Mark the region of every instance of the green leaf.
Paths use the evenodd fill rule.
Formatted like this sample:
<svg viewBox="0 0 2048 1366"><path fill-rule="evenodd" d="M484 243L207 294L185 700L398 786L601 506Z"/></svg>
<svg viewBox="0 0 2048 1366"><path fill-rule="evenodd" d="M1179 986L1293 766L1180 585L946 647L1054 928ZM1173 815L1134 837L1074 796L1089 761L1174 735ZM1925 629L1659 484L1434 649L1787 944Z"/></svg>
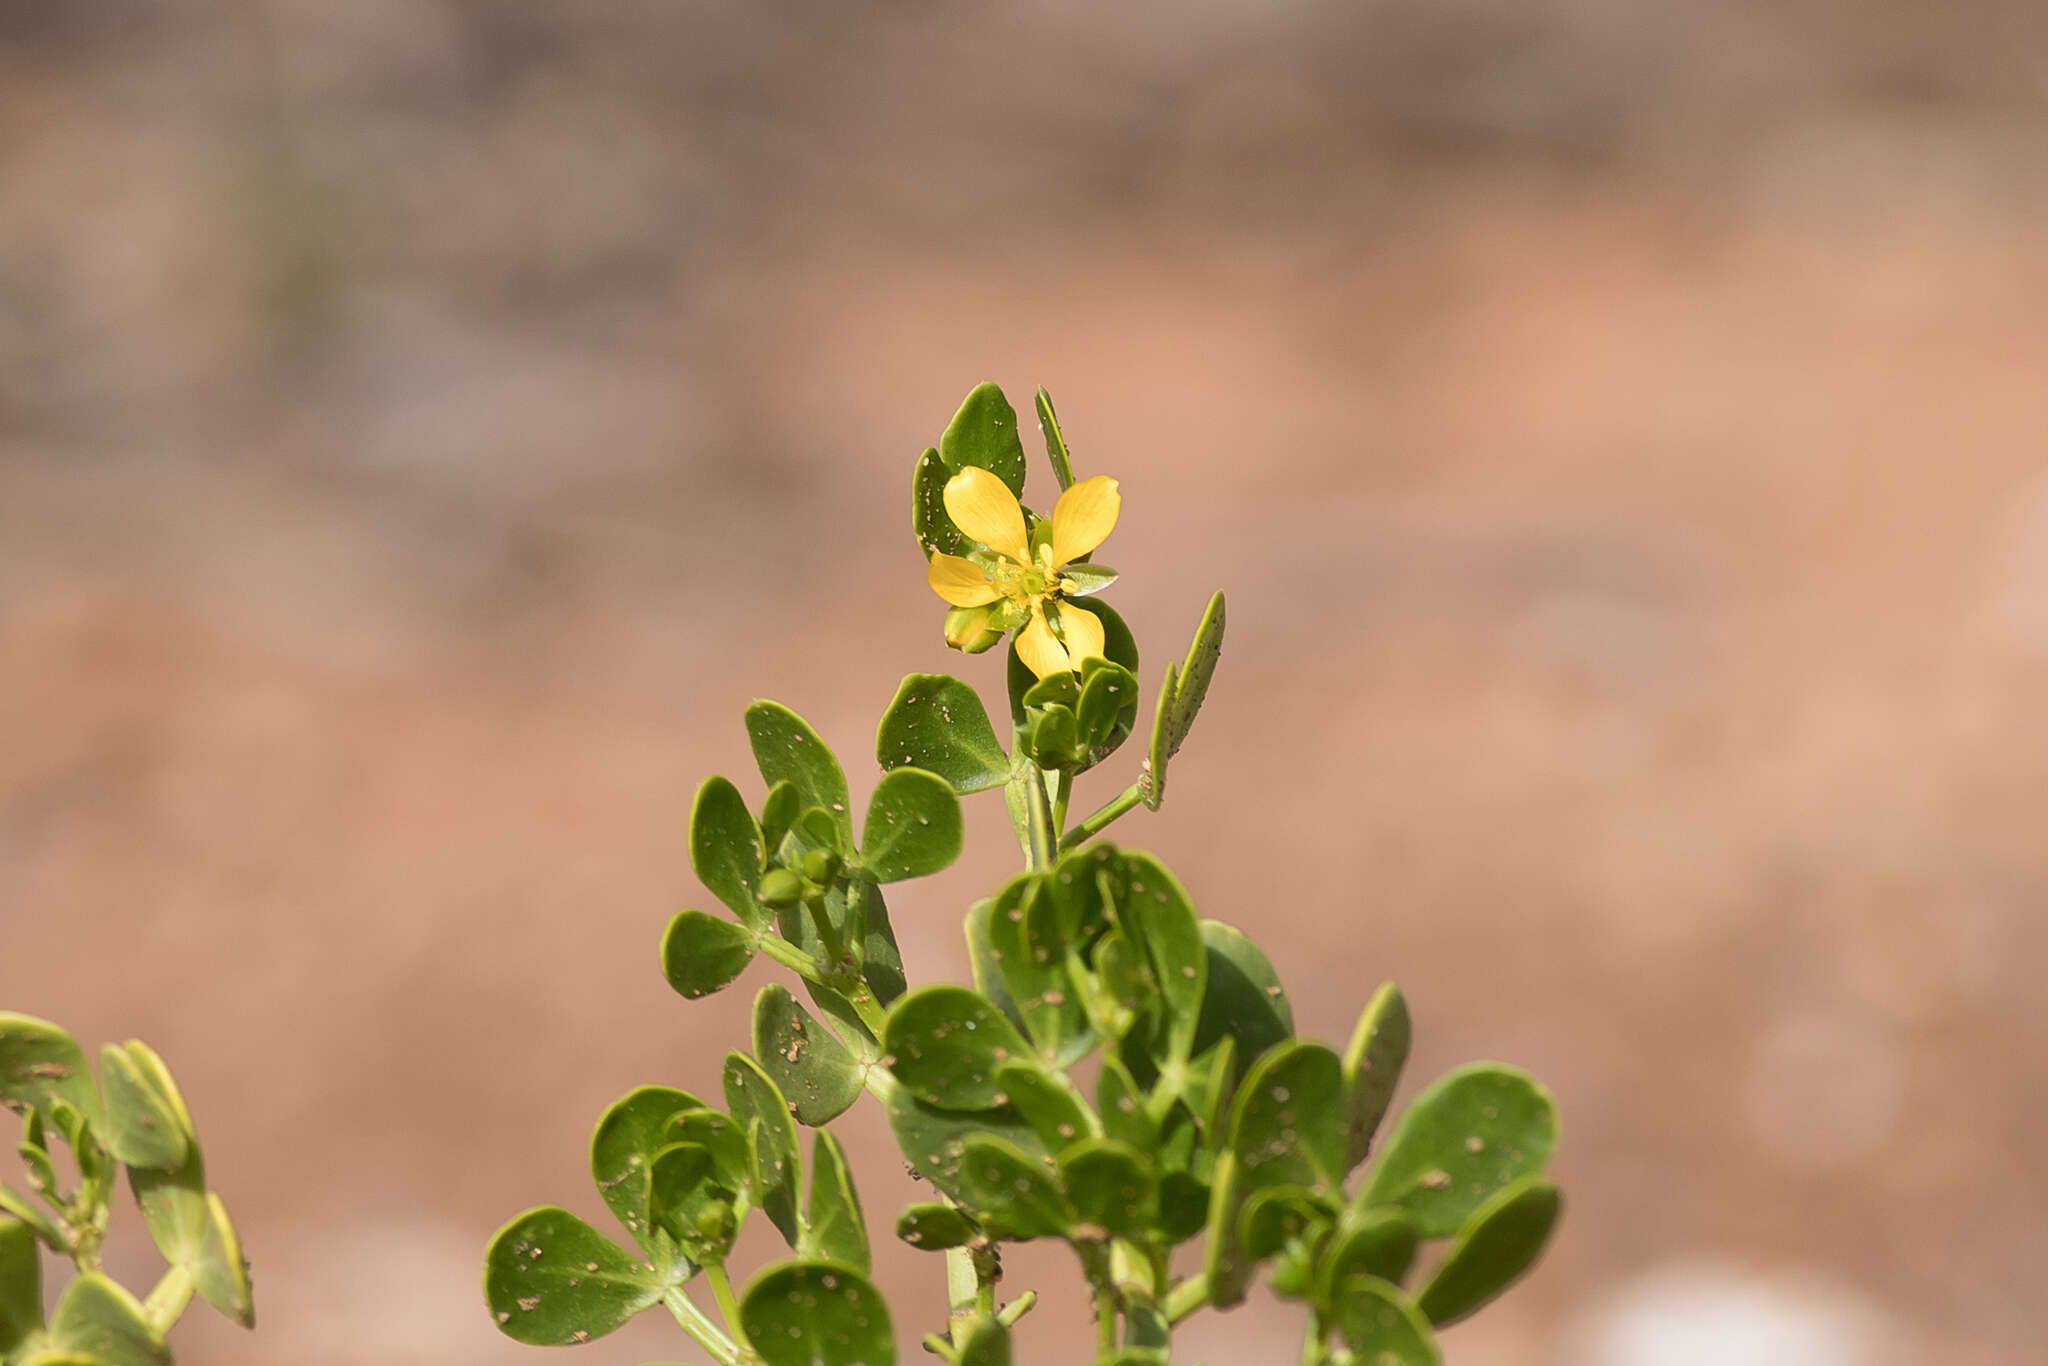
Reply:
<svg viewBox="0 0 2048 1366"><path fill-rule="evenodd" d="M943 433L938 449L941 460L952 475L969 466L979 466L997 475L1014 495L1021 497L1025 478L1025 462L1014 409L998 386L985 381L970 392Z"/></svg>
<svg viewBox="0 0 2048 1366"><path fill-rule="evenodd" d="M0 1359L4 1359L43 1326L40 1256L37 1233L27 1224L0 1214Z"/></svg>
<svg viewBox="0 0 2048 1366"><path fill-rule="evenodd" d="M723 1265L737 1231L736 1190L718 1181L718 1160L707 1146L698 1143L678 1142L657 1152L649 1165L650 1208L655 1225L686 1252L690 1263L696 1265Z"/></svg>
<svg viewBox="0 0 2048 1366"><path fill-rule="evenodd" d="M662 1277L565 1209L543 1207L527 1211L509 1222L493 1239L486 1254L485 1285L487 1303L501 1332L527 1345L575 1345L605 1336L660 1300L665 1290Z"/></svg>
<svg viewBox="0 0 2048 1366"><path fill-rule="evenodd" d="M1062 706L1050 706L1038 710L1031 718L1021 746L1032 762L1047 770L1068 770L1079 764L1083 756L1078 720L1070 710Z"/></svg>
<svg viewBox="0 0 2048 1366"><path fill-rule="evenodd" d="M1334 1307L1337 1290L1356 1275L1368 1275L1398 1286L1412 1264L1421 1236L1418 1226L1406 1215L1394 1209L1371 1209L1363 1211L1347 1211L1320 1259L1317 1271L1317 1296L1328 1314Z"/></svg>
<svg viewBox="0 0 2048 1366"><path fill-rule="evenodd" d="M1105 1054L1097 1083L1097 1106L1106 1136L1126 1143L1142 1152L1151 1151L1157 1139L1157 1127L1147 1114L1145 1093L1139 1086L1124 1063L1112 1055Z"/></svg>
<svg viewBox="0 0 2048 1366"><path fill-rule="evenodd" d="M1060 577L1071 582L1072 587L1065 590L1070 596L1087 596L1099 592L1113 584L1119 577L1118 571L1106 566L1090 563L1070 563L1060 569Z"/></svg>
<svg viewBox="0 0 2048 1366"><path fill-rule="evenodd" d="M1241 1244L1239 1218L1248 1192L1234 1153L1226 1148L1217 1158L1211 1190L1204 1249L1204 1273L1209 1286L1210 1304L1226 1309L1243 1301L1254 1269Z"/></svg>
<svg viewBox="0 0 2048 1366"><path fill-rule="evenodd" d="M1432 1084L1406 1109L1356 1202L1359 1206L1399 1205L1415 1217L1425 1238L1454 1234L1492 1194L1524 1176L1541 1171L1556 1143L1556 1109L1549 1095L1527 1074L1501 1065L1481 1063L1457 1069Z"/></svg>
<svg viewBox="0 0 2048 1366"><path fill-rule="evenodd" d="M596 1126L591 1144L591 1173L599 1195L640 1246L661 1266L668 1255L656 1240L650 1205L649 1165L654 1154L673 1140L669 1128L672 1119L687 1112L705 1110L704 1102L684 1091L650 1085L634 1090L608 1108Z"/></svg>
<svg viewBox="0 0 2048 1366"><path fill-rule="evenodd" d="M871 1265L863 1214L845 1155L836 1138L822 1130L815 1134L808 1201L798 1253L806 1259L836 1262L867 1274Z"/></svg>
<svg viewBox="0 0 2048 1366"><path fill-rule="evenodd" d="M247 1263L243 1254L239 1235L219 1195L210 1191L206 1195L207 1225L196 1262L191 1268L196 1289L209 1304L224 1316L246 1328L255 1328L255 1313Z"/></svg>
<svg viewBox="0 0 2048 1366"><path fill-rule="evenodd" d="M141 1167L128 1168L130 1186L155 1244L167 1262L177 1265L196 1265L211 1227L203 1165L197 1146L190 1149L186 1163L173 1171Z"/></svg>
<svg viewBox="0 0 2048 1366"><path fill-rule="evenodd" d="M1081 741L1088 747L1090 766L1098 762L1122 741L1135 717L1138 688L1136 677L1127 669L1107 659L1092 657L1083 661L1082 684L1074 706Z"/></svg>
<svg viewBox="0 0 2048 1366"><path fill-rule="evenodd" d="M998 1094L1022 1115L1050 1150L1056 1152L1071 1142L1094 1132L1095 1124L1084 1103L1063 1071L1041 1070L1035 1062L1024 1060L1005 1064L997 1071L997 1081L1003 1090Z"/></svg>
<svg viewBox="0 0 2048 1366"><path fill-rule="evenodd" d="M165 1366L172 1360L169 1348L149 1322L143 1306L129 1292L97 1271L82 1272L68 1285L54 1308L43 1348L28 1359L33 1362L40 1356L61 1361L84 1360L99 1366Z"/></svg>
<svg viewBox="0 0 2048 1366"><path fill-rule="evenodd" d="M113 1155L125 1165L173 1169L183 1165L193 1140L180 1108L158 1088L155 1077L164 1071L160 1060L141 1041L130 1041L126 1046L104 1045L102 1052L101 1081L106 1120L99 1134Z"/></svg>
<svg viewBox="0 0 2048 1366"><path fill-rule="evenodd" d="M1427 1320L1397 1286L1369 1275L1350 1276L1339 1288L1333 1315L1337 1330L1361 1361L1378 1366L1440 1366L1441 1357Z"/></svg>
<svg viewBox="0 0 2048 1366"><path fill-rule="evenodd" d="M0 1012L0 1101L41 1109L48 1115L57 1101L66 1102L97 1129L100 1123L99 1096L82 1050L70 1034L49 1021L13 1012Z"/></svg>
<svg viewBox="0 0 2048 1366"><path fill-rule="evenodd" d="M1236 1039L1236 1063L1241 1069L1294 1034L1292 1009L1269 960L1253 942L1232 926L1206 919L1200 928L1207 953L1204 997L1192 1047L1197 1055L1227 1036Z"/></svg>
<svg viewBox="0 0 2048 1366"><path fill-rule="evenodd" d="M1075 482L1069 454L1048 391L1042 386L1036 390L1035 405L1048 456L1062 492Z"/></svg>
<svg viewBox="0 0 2048 1366"><path fill-rule="evenodd" d="M1417 1297L1418 1308L1435 1324L1442 1327L1463 1319L1491 1301L1535 1264L1560 1214L1560 1196L1557 1188L1538 1176L1527 1176L1503 1188L1471 1215L1434 1276Z"/></svg>
<svg viewBox="0 0 2048 1366"><path fill-rule="evenodd" d="M861 850L862 863L879 883L934 874L950 865L963 848L963 826L959 800L945 778L919 768L897 768L885 774L875 789L865 819Z"/></svg>
<svg viewBox="0 0 2048 1366"><path fill-rule="evenodd" d="M913 992L895 1003L886 1020L883 1044L893 1075L924 1103L956 1111L977 1111L997 1107L1001 1088L995 1072L1004 1062L1031 1057L1028 1046L1006 1017L975 992L958 986L935 985Z"/></svg>
<svg viewBox="0 0 2048 1366"><path fill-rule="evenodd" d="M966 1113L942 1110L919 1099L905 1086L893 1089L888 1100L888 1119L898 1144L914 1173L956 1200L965 1198L961 1172L967 1138L976 1135L996 1135L1037 1159L1047 1155L1044 1143L1013 1107L1001 1107Z"/></svg>
<svg viewBox="0 0 2048 1366"><path fill-rule="evenodd" d="M1022 1017L1006 984L1003 952L993 944L994 924L999 899L1008 893L1008 886L998 896L973 903L968 910L963 927L976 992L989 1001L1016 1025L1022 1025ZM1020 875L1018 882L1031 875Z"/></svg>
<svg viewBox="0 0 2048 1366"><path fill-rule="evenodd" d="M757 931L767 928L772 913L758 902L757 894L764 863L764 837L737 788L726 778L715 776L706 780L696 795L691 815L690 840L693 864L700 881L749 928Z"/></svg>
<svg viewBox="0 0 2048 1366"><path fill-rule="evenodd" d="M863 1071L843 1043L814 1017L780 984L769 984L756 996L751 1037L756 1058L789 1102L798 1121L809 1126L823 1125L850 1108L863 1088Z"/></svg>
<svg viewBox="0 0 2048 1366"><path fill-rule="evenodd" d="M1345 1173L1341 1065L1335 1053L1321 1044L1294 1041L1267 1052L1248 1072L1234 1104L1230 1140L1250 1190L1269 1185L1298 1185L1323 1194L1340 1194Z"/></svg>
<svg viewBox="0 0 2048 1366"><path fill-rule="evenodd" d="M741 1329L767 1366L894 1366L896 1357L891 1320L884 1299L864 1277L852 1269L828 1262L791 1262L762 1272L747 1289L740 1304Z"/></svg>
<svg viewBox="0 0 2048 1366"><path fill-rule="evenodd" d="M803 797L793 782L781 781L771 786L764 801L759 827L761 841L766 856L773 857L779 852L785 839L804 809Z"/></svg>
<svg viewBox="0 0 2048 1366"><path fill-rule="evenodd" d="M1382 984L1361 1014L1344 1056L1343 1067L1347 1121L1347 1169L1356 1167L1369 1152L1372 1137L1387 1110L1409 1052L1412 1028L1404 997L1392 982Z"/></svg>
<svg viewBox="0 0 2048 1366"><path fill-rule="evenodd" d="M786 781L794 786L804 807L821 807L830 813L837 827L840 846L851 849L851 820L846 779L835 757L812 727L791 710L777 702L757 701L747 709L745 720L751 746L764 781L771 785Z"/></svg>
<svg viewBox="0 0 2048 1366"><path fill-rule="evenodd" d="M1180 750L1204 700L1220 656L1225 626L1225 601L1222 592L1214 593L1198 626L1185 660L1177 668L1170 664L1157 701L1149 755L1149 779L1146 802L1155 811L1163 801L1169 760Z"/></svg>
<svg viewBox="0 0 2048 1366"><path fill-rule="evenodd" d="M899 1217L896 1228L897 1237L911 1246L928 1251L939 1251L968 1245L981 1236L981 1229L970 1216L953 1206L935 1202L925 1202L909 1205Z"/></svg>
<svg viewBox="0 0 2048 1366"><path fill-rule="evenodd" d="M1041 1161L1001 1138L977 1133L965 1139L961 1175L965 1203L984 1227L997 1237L1019 1240L1061 1235L1076 1223L1076 1214L1052 1171Z"/></svg>
<svg viewBox="0 0 2048 1366"><path fill-rule="evenodd" d="M1205 993L1208 954L1201 928L1186 893L1166 867L1148 854L1126 853L1124 859L1128 889L1121 909L1124 928L1145 951L1169 1020L1169 1056L1184 1061L1191 1055Z"/></svg>
<svg viewBox="0 0 2048 1366"><path fill-rule="evenodd" d="M1009 778L1011 762L998 739L976 690L957 678L939 674L911 674L904 679L878 727L877 758L884 770L912 766L937 774L961 795L1000 786Z"/></svg>
<svg viewBox="0 0 2048 1366"><path fill-rule="evenodd" d="M747 1134L752 1155L754 1204L760 1206L793 1248L800 1235L797 1213L797 1195L800 1172L799 1141L792 1115L785 1098L758 1062L741 1052L728 1053L722 1075L725 1100L734 1122Z"/></svg>
<svg viewBox="0 0 2048 1366"><path fill-rule="evenodd" d="M1254 1190L1249 1196L1239 1217L1239 1237L1246 1256L1257 1263L1275 1256L1291 1242L1304 1237L1317 1222L1328 1222L1313 1193L1305 1187L1297 1185L1277 1185Z"/></svg>
<svg viewBox="0 0 2048 1366"><path fill-rule="evenodd" d="M1154 1233L1158 1220L1159 1180L1142 1153L1129 1145L1109 1139L1085 1139L1062 1150L1058 1160L1060 1176L1078 1219L1075 1232L1079 1238L1083 1226L1090 1225L1111 1236L1145 1240Z"/></svg>
<svg viewBox="0 0 2048 1366"><path fill-rule="evenodd" d="M688 1000L715 994L736 979L751 962L756 951L755 933L746 927L696 910L684 910L674 918L664 936L661 948L663 973L672 987Z"/></svg>
<svg viewBox="0 0 2048 1366"><path fill-rule="evenodd" d="M1022 874L1008 882L989 903L980 921L989 959L998 972L1003 990L1002 997L1024 1024L1043 1059L1056 1066L1069 1066L1092 1049L1097 1038L1082 1000L1074 990L1067 966L1068 942L1060 910L1046 890L1044 875Z"/></svg>
<svg viewBox="0 0 2048 1366"><path fill-rule="evenodd" d="M915 464L913 476L912 526L927 559L937 553L964 555L972 546L953 524L944 507L943 490L952 472L945 464L936 448L927 448Z"/></svg>

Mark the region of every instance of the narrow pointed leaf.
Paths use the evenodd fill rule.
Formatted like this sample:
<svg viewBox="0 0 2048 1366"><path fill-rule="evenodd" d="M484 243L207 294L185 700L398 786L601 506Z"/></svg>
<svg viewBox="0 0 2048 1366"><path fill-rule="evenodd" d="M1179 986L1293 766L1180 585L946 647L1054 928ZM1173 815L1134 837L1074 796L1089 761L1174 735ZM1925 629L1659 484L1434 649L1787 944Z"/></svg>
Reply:
<svg viewBox="0 0 2048 1366"><path fill-rule="evenodd" d="M492 1240L486 1256L485 1286L487 1303L501 1332L527 1345L574 1345L603 1337L661 1299L664 1289L662 1277L565 1209L545 1207L527 1211L507 1224Z"/></svg>
<svg viewBox="0 0 2048 1366"><path fill-rule="evenodd" d="M1042 385L1036 391L1035 406L1048 457L1061 490L1065 490L1073 484L1074 480L1070 457L1049 393Z"/></svg>
<svg viewBox="0 0 2048 1366"><path fill-rule="evenodd" d="M1177 667L1170 664L1157 701L1149 754L1148 806L1158 810L1165 792L1168 764L1184 743L1203 702L1221 652L1225 626L1225 606L1223 593L1214 593L1196 631L1185 660Z"/></svg>

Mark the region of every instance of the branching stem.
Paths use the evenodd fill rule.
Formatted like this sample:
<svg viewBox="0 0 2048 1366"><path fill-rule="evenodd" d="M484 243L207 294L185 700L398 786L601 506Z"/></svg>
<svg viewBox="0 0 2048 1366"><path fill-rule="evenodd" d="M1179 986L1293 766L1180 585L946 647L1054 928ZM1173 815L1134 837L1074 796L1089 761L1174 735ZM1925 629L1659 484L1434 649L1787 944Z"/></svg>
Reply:
<svg viewBox="0 0 2048 1366"><path fill-rule="evenodd" d="M1095 812L1081 821L1059 839L1059 847L1063 850L1074 848L1091 838L1144 800L1145 780L1141 778Z"/></svg>

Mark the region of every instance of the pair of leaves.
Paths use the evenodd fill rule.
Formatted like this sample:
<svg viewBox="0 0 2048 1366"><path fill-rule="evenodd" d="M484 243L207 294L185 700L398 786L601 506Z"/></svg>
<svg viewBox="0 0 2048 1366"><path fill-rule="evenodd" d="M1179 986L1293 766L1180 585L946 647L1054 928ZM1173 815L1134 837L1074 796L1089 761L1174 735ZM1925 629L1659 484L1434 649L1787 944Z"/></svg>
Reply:
<svg viewBox="0 0 2048 1366"><path fill-rule="evenodd" d="M969 466L984 468L999 477L1012 494L1021 498L1025 480L1025 460L1015 411L998 385L985 381L970 391L943 433L937 448L928 448L915 465L913 477L913 528L928 558L935 553L964 554L972 545L952 523L944 508L943 493L947 480Z"/></svg>
<svg viewBox="0 0 2048 1366"><path fill-rule="evenodd" d="M1219 591L1212 596L1184 660L1178 665L1169 663L1157 702L1147 761L1146 801L1149 807L1157 811L1164 798L1169 760L1180 750L1203 703L1221 653L1225 624L1225 600Z"/></svg>

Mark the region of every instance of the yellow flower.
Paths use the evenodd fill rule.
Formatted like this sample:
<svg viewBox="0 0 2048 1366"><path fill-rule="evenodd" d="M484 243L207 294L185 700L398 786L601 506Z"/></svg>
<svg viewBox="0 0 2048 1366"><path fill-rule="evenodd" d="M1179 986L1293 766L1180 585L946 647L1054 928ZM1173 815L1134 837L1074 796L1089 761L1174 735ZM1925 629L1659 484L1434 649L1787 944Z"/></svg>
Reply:
<svg viewBox="0 0 2048 1366"><path fill-rule="evenodd" d="M1006 631L1015 630L1018 656L1040 678L1078 669L1081 659L1103 656L1105 633L1100 617L1070 601L1105 588L1115 577L1111 571L1071 563L1093 552L1113 531L1121 508L1117 480L1101 475L1073 484L1060 495L1050 519L1031 529L1021 504L997 475L972 465L953 475L943 489L943 504L955 527L986 550L972 558L936 552L929 563L928 582L954 610L947 614L947 643L970 652L988 648Z"/></svg>

